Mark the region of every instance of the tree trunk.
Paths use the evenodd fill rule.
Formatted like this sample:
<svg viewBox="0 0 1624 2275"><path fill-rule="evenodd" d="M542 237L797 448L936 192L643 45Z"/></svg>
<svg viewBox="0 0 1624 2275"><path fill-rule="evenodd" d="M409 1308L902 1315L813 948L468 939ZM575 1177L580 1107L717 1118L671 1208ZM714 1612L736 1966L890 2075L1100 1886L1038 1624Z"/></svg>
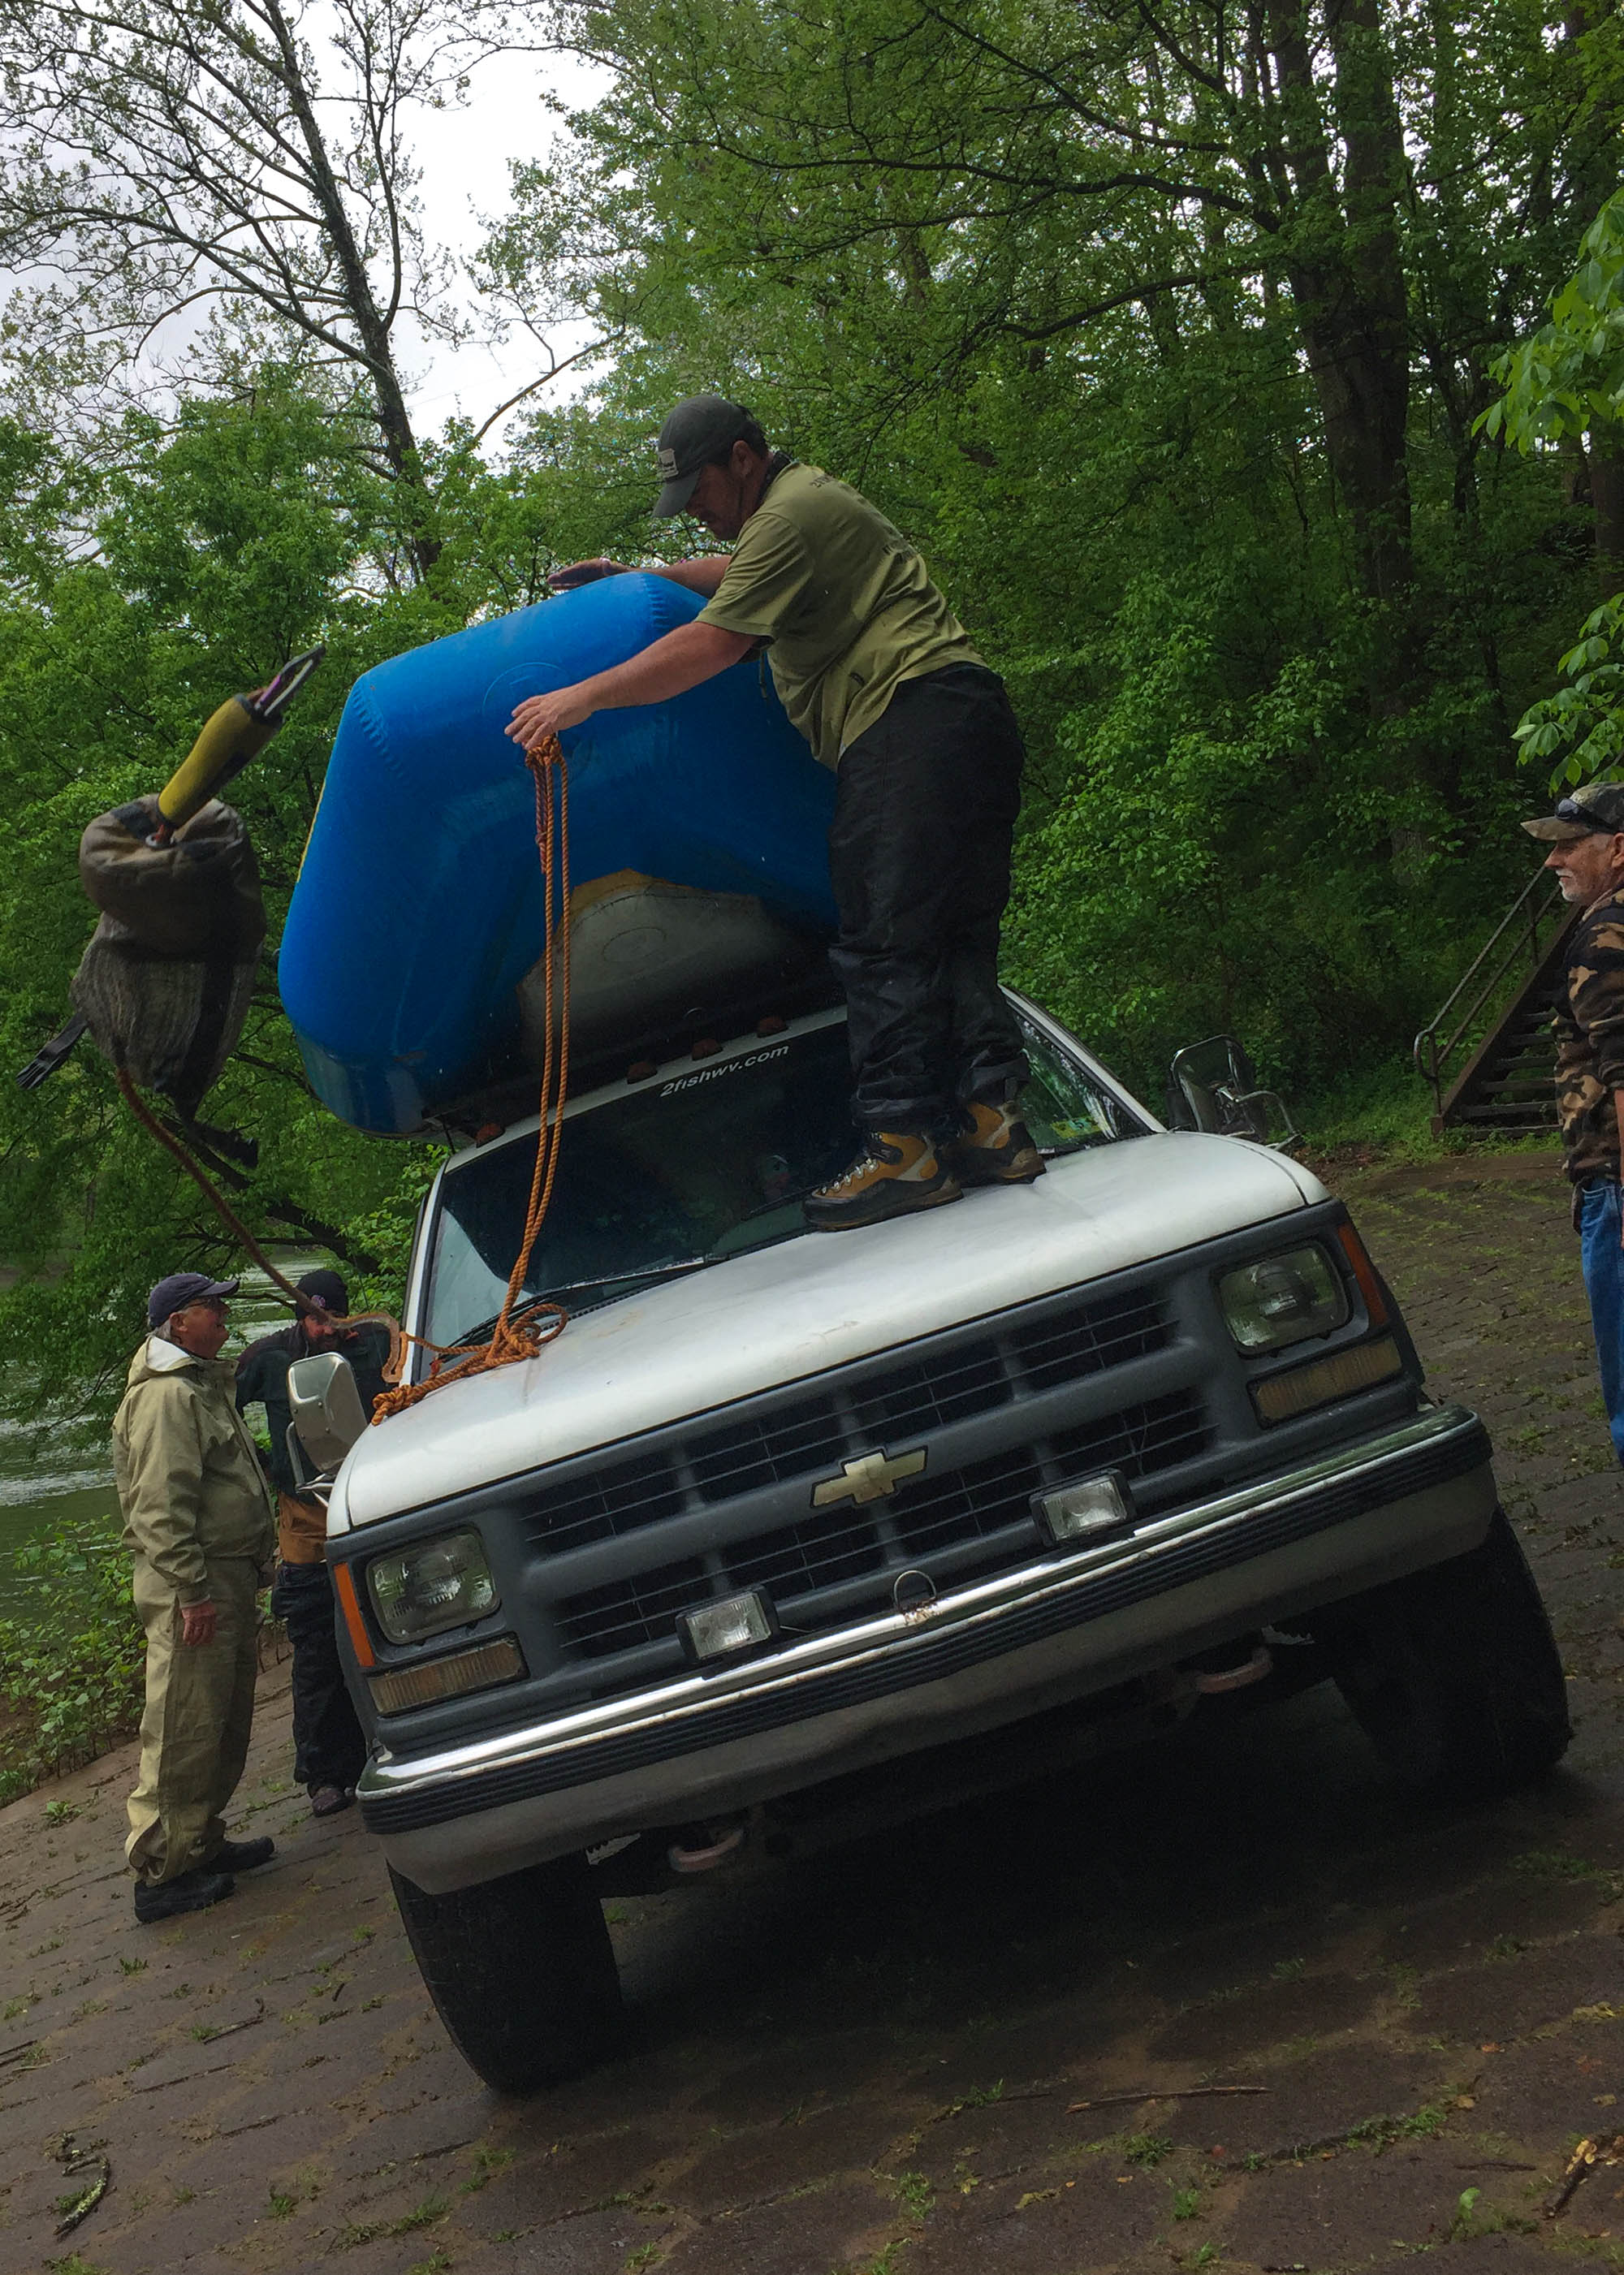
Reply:
<svg viewBox="0 0 1624 2275"><path fill-rule="evenodd" d="M1371 599L1401 598L1412 580L1411 518L1406 458L1409 375L1406 292L1395 226L1395 200L1404 160L1400 125L1375 0L1350 0L1330 19L1337 125L1345 154L1345 192L1339 197L1303 10L1297 0L1271 0L1268 39L1276 66L1287 164L1295 197L1286 268L1320 410L1328 461L1354 523L1362 587Z"/></svg>
<svg viewBox="0 0 1624 2275"><path fill-rule="evenodd" d="M419 574L428 573L442 548L427 528L430 500L404 392L393 358L389 321L379 306L330 162L310 91L305 81L297 42L277 0L266 0L266 17L276 41L282 81L306 149L312 185L344 283L344 299L366 357L384 453L407 509L408 541Z"/></svg>
<svg viewBox="0 0 1624 2275"><path fill-rule="evenodd" d="M1593 503L1590 461L1584 437L1581 435L1565 433L1559 437L1557 445L1560 483L1564 505L1589 507Z"/></svg>
<svg viewBox="0 0 1624 2275"><path fill-rule="evenodd" d="M1616 427L1605 428L1598 424L1591 427L1589 457L1590 490L1595 518L1595 564L1599 594L1605 600L1624 589L1624 431Z"/></svg>

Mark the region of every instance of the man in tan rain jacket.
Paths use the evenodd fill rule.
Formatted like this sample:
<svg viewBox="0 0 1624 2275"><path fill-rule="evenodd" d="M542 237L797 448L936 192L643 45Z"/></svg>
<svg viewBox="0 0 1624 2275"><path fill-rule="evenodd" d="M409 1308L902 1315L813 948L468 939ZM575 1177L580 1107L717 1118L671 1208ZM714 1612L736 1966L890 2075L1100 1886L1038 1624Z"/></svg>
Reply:
<svg viewBox="0 0 1624 2275"><path fill-rule="evenodd" d="M127 1390L113 1425L113 1457L125 1541L133 1556L133 1598L146 1632L146 1697L138 1783L128 1802L127 1860L136 1875L136 1918L147 1923L207 1907L234 1893L233 1872L268 1863L275 1847L268 1837L239 1843L227 1840L222 1814L243 1772L251 1727L256 1672L256 1591L276 1546L273 1506L255 1446L234 1404L235 1363L219 1357L228 1334L225 1301L239 1282L215 1282L199 1273L178 1273L159 1282L148 1300L150 1334L131 1364Z"/></svg>

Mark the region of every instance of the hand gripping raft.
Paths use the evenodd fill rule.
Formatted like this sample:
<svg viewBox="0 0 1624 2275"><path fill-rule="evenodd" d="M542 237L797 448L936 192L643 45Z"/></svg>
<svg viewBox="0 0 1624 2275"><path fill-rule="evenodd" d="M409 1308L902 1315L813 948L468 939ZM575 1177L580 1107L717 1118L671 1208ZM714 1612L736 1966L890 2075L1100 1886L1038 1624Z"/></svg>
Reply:
<svg viewBox="0 0 1624 2275"><path fill-rule="evenodd" d="M531 782L504 729L519 700L620 662L698 612L699 598L667 579L627 573L419 646L366 673L348 697L279 950L278 985L313 1089L333 1113L357 1128L390 1136L478 1125L490 1115L469 1102L502 1092L523 1112L546 1054L549 1023L543 961L546 894L533 842ZM741 968L799 959L821 976L834 914L827 854L835 782L787 721L760 661L752 658L668 702L602 712L561 738L570 772L573 1065L635 1059L641 1029L670 1032L690 1007L715 1002Z"/></svg>

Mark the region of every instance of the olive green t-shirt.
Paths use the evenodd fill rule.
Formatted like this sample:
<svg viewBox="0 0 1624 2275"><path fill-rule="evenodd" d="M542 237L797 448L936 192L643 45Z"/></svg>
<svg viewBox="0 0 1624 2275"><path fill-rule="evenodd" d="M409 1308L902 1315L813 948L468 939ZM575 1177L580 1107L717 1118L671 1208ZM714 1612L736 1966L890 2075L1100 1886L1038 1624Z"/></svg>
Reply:
<svg viewBox="0 0 1624 2275"><path fill-rule="evenodd" d="M909 540L856 490L814 466L791 465L778 475L741 534L720 586L698 619L769 644L772 676L789 716L825 765L836 767L842 750L880 717L899 684L950 664L982 661Z"/></svg>

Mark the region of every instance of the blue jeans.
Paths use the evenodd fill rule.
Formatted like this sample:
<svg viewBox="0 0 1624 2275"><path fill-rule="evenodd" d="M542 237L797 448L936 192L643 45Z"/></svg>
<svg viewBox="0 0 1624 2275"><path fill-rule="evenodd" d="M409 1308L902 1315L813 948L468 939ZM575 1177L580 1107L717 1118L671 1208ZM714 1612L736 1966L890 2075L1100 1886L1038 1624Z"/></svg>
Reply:
<svg viewBox="0 0 1624 2275"><path fill-rule="evenodd" d="M1585 1186L1581 1196L1582 1267L1591 1314L1601 1387L1616 1454L1624 1463L1624 1251L1621 1248L1620 1185L1615 1182L1598 1182Z"/></svg>

